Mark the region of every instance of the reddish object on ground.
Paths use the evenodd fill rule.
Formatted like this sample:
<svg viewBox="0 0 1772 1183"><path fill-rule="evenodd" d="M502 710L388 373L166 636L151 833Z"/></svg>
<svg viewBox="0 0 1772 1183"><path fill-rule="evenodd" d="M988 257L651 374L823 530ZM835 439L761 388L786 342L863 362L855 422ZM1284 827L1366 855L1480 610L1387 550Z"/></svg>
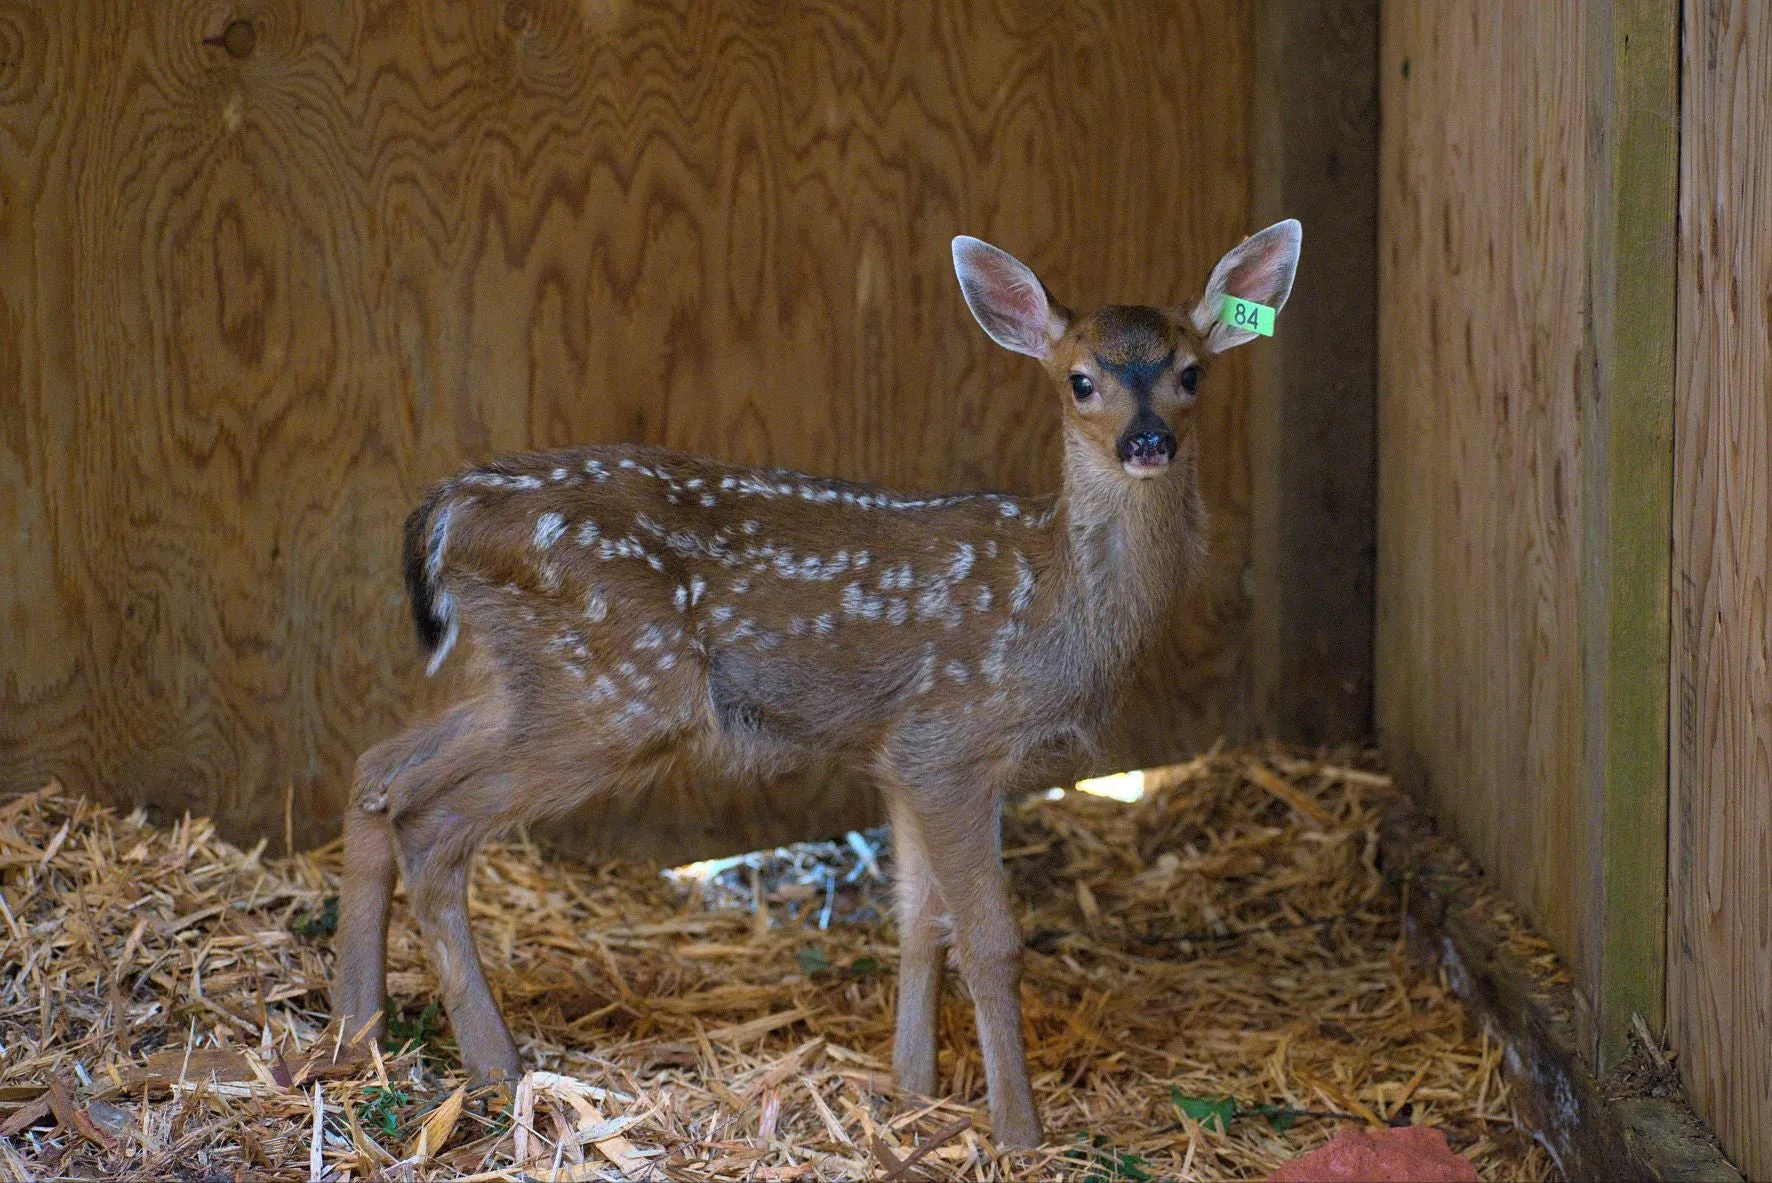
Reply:
<svg viewBox="0 0 1772 1183"><path fill-rule="evenodd" d="M1269 1183L1479 1183L1479 1175L1469 1160L1449 1150L1443 1131L1426 1125L1372 1130L1345 1128L1328 1144L1284 1164L1269 1177Z"/></svg>

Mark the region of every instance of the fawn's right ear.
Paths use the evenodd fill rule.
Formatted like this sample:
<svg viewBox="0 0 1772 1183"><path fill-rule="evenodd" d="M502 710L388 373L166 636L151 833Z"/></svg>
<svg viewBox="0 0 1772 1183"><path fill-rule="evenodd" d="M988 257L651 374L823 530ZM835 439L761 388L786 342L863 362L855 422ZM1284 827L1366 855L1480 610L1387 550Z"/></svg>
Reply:
<svg viewBox="0 0 1772 1183"><path fill-rule="evenodd" d="M979 239L964 235L953 238L952 247L955 270L966 302L981 327L997 343L1007 349L1043 360L1049 355L1053 344L1063 335L1069 319L1068 311L1054 302L1036 275L1011 255Z"/></svg>

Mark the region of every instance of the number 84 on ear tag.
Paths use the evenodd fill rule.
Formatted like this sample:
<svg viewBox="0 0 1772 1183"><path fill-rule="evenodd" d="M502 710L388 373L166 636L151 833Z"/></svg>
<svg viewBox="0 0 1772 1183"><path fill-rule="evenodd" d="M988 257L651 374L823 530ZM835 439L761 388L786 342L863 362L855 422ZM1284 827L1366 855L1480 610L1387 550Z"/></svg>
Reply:
<svg viewBox="0 0 1772 1183"><path fill-rule="evenodd" d="M1276 313L1274 308L1251 301L1228 295L1224 297L1219 316L1220 323L1263 336L1273 336Z"/></svg>

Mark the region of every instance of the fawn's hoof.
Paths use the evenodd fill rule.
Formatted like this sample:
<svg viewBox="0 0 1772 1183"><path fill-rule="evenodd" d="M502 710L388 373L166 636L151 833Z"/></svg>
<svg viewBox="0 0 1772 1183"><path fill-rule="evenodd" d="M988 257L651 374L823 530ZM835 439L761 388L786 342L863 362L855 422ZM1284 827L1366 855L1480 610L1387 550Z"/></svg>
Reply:
<svg viewBox="0 0 1772 1183"><path fill-rule="evenodd" d="M894 1084L900 1090L923 1097L936 1097L937 1075L934 1065L930 1064L896 1069L894 1073Z"/></svg>
<svg viewBox="0 0 1772 1183"><path fill-rule="evenodd" d="M1006 1119L996 1124L993 1132L995 1144L1002 1149L1032 1149L1041 1145L1044 1139L1038 1118L1030 1115L1025 1118Z"/></svg>
<svg viewBox="0 0 1772 1183"><path fill-rule="evenodd" d="M504 1085L513 1088L524 1074L524 1068L514 1046L505 1053L501 1052L485 1058L464 1056L464 1067L474 1088L496 1085Z"/></svg>
<svg viewBox="0 0 1772 1183"><path fill-rule="evenodd" d="M334 1006L334 1019L339 1023L344 1044L363 1047L380 1042L386 1037L386 1019L384 1011L378 1006L372 1010L358 1006Z"/></svg>

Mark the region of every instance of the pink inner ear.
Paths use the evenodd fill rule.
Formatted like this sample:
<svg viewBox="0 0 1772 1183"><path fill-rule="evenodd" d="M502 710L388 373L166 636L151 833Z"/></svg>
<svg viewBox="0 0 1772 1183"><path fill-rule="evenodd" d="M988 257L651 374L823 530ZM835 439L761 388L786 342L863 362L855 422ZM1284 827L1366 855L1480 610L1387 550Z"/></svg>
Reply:
<svg viewBox="0 0 1772 1183"><path fill-rule="evenodd" d="M1044 303L1042 294L1009 275L993 277L993 297L1004 306L1004 311L1031 325L1044 320Z"/></svg>
<svg viewBox="0 0 1772 1183"><path fill-rule="evenodd" d="M1226 289L1228 294L1266 304L1271 302L1279 283L1279 250L1259 251L1239 262L1227 278Z"/></svg>
<svg viewBox="0 0 1772 1183"><path fill-rule="evenodd" d="M975 261L975 275L981 280L985 299L999 315L1032 321L1042 315L1041 293L1029 287L1022 276L1002 259L988 256Z"/></svg>

